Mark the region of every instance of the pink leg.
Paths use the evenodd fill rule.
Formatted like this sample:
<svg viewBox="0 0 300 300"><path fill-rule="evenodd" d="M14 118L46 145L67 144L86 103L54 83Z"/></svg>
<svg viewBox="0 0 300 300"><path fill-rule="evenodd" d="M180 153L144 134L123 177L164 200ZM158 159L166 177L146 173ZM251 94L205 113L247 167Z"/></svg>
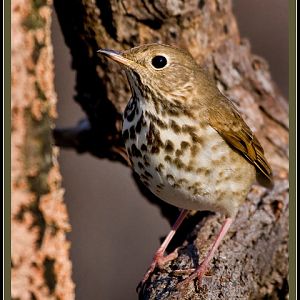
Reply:
<svg viewBox="0 0 300 300"><path fill-rule="evenodd" d="M210 261L213 257L215 252L220 244L220 243L226 234L229 228L233 221L233 219L231 218L227 218L223 224L221 229L219 233L216 238L215 242L214 242L212 247L207 255L204 260L194 273L177 286L179 288L187 284L191 281L198 277L199 283L200 284L209 264Z"/></svg>
<svg viewBox="0 0 300 300"><path fill-rule="evenodd" d="M141 284L144 284L154 270L157 265L161 266L171 260L175 259L177 256L177 252L176 250L172 253L164 257L164 253L167 247L178 229L189 212L189 211L183 209L180 213L180 214L168 235L167 236L155 254L154 258L151 264L142 281Z"/></svg>

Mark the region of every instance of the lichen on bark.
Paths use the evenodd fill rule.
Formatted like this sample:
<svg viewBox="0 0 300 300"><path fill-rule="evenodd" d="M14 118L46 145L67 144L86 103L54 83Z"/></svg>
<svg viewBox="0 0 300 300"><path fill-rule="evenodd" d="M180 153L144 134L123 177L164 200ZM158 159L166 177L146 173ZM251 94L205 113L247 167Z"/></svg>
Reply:
<svg viewBox="0 0 300 300"><path fill-rule="evenodd" d="M12 176L11 229L12 249L11 291L12 299L74 299L74 286L71 279L71 263L69 259L69 243L66 239L66 232L70 230L66 209L63 200L63 190L61 186L61 177L57 160L58 149L53 146L52 131L56 114L56 97L53 84L53 57L50 36L51 12L51 2L43 0L24 1L20 0L12 0L12 71L11 75L12 87L12 137L11 141L12 155Z"/></svg>

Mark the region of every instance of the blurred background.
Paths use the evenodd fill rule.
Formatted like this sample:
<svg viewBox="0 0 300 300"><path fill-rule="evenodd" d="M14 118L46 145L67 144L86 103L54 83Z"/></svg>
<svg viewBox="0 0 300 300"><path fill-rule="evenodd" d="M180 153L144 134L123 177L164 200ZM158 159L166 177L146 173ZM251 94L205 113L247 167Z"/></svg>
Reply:
<svg viewBox="0 0 300 300"><path fill-rule="evenodd" d="M130 170L117 163L97 159L88 154L80 155L71 150L60 149L60 164L63 177L63 186L66 190L65 198L68 209L72 230L68 237L71 242L71 257L73 264L73 279L76 285L76 299L104 299L115 300L119 299L128 300L137 298L135 291L136 286L151 262L152 257L159 244L159 239L167 233L170 228L167 221L161 216L158 208L147 201L139 192L131 176ZM286 98L288 94L288 0L235 0L233 4L235 14L238 21L241 36L250 40L253 53L261 56L268 61L273 78ZM65 45L55 14L52 26L56 74L55 82L58 99L58 127L69 127L77 123L84 115L79 106L73 101L75 80L75 74L71 68L71 59L69 51Z"/></svg>

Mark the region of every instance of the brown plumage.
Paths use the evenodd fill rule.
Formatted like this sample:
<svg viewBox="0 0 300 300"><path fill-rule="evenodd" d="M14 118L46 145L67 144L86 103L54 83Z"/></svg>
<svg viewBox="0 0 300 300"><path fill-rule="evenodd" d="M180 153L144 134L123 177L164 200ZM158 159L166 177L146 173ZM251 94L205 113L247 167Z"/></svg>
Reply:
<svg viewBox="0 0 300 300"><path fill-rule="evenodd" d="M241 153L257 168L257 180L264 186L270 188L273 186L271 167L269 165L264 155L264 151L261 145L251 130L242 118L232 103L221 94L218 99L217 107L210 107L209 112L209 123L224 139L228 144Z"/></svg>
<svg viewBox="0 0 300 300"><path fill-rule="evenodd" d="M163 255L168 244L188 212L187 210L209 210L226 214L226 219L215 241L204 260L193 275L187 279L186 283L198 276L200 282L214 253L233 220L241 203L245 200L251 186L257 178L260 183L268 187L272 187L272 174L271 169L264 156L264 150L231 101L221 94L214 81L194 60L190 54L183 50L166 45L152 44L140 46L126 51L98 50L124 67L130 84L132 96L124 112L123 133L124 142L135 172L139 175L141 180L152 192L165 201L183 209L171 232L158 250L152 263L142 282L146 281L156 266L167 260ZM172 254L169 258L175 258Z"/></svg>

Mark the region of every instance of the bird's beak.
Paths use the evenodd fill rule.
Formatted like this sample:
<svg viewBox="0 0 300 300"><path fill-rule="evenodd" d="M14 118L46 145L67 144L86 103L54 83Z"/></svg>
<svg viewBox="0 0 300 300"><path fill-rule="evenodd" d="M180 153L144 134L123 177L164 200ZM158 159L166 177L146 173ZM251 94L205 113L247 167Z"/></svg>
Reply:
<svg viewBox="0 0 300 300"><path fill-rule="evenodd" d="M131 60L128 59L123 56L122 52L117 51L113 50L105 49L101 49L96 52L99 53L100 53L121 64L127 67L134 69L134 66L137 64Z"/></svg>

